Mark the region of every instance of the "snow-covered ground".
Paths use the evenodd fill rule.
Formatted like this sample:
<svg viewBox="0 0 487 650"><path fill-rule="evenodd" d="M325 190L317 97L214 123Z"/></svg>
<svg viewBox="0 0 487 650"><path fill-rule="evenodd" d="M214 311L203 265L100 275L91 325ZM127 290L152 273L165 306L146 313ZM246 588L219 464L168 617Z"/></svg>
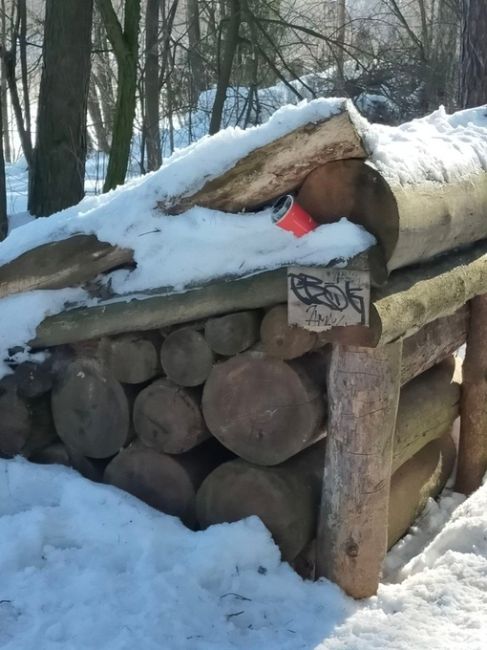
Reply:
<svg viewBox="0 0 487 650"><path fill-rule="evenodd" d="M211 528L202 532L190 532L176 519L162 514L116 488L90 483L71 470L56 466L37 466L20 459L0 462L0 647L4 650L182 650L470 650L484 650L487 637L487 484L455 510L448 523L432 541L395 574L395 582L381 584L378 595L358 604L328 582L303 582L287 565L280 562L279 553L266 529L257 518ZM419 528L390 553L396 563L408 558L405 548L427 538L461 497L448 495L439 506L432 503Z"/></svg>

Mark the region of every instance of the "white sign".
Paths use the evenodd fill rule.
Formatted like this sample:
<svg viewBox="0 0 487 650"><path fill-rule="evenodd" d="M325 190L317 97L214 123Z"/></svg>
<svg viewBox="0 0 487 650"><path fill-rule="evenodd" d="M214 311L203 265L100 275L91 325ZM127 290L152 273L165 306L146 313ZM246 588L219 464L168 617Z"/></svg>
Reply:
<svg viewBox="0 0 487 650"><path fill-rule="evenodd" d="M368 271L359 271L346 269L291 267L288 271L288 321L290 325L297 325L305 329L313 331L324 331L338 326L361 325L368 326L369 322L370 290L370 275Z"/></svg>

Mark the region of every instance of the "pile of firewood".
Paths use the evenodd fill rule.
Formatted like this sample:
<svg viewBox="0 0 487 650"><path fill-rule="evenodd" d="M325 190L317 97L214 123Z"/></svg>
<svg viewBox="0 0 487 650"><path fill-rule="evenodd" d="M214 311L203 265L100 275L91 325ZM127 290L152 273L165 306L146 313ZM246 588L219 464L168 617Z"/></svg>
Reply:
<svg viewBox="0 0 487 650"><path fill-rule="evenodd" d="M243 311L155 331L120 335L53 348L47 360L40 364L22 363L0 382L0 454L8 458L19 453L36 462L69 464L90 479L110 483L132 493L154 507L180 518L193 529L257 514L268 527L286 559L301 568L315 538L326 440L328 347L319 334L288 326L286 305L278 305L268 310ZM430 495L438 493L450 471L456 454L449 434L459 409L459 385L452 379L455 367L452 355L467 326L465 308L451 317L440 319L404 341L401 393L394 450L389 527L390 546L402 536ZM353 409L353 403L341 407Z"/></svg>

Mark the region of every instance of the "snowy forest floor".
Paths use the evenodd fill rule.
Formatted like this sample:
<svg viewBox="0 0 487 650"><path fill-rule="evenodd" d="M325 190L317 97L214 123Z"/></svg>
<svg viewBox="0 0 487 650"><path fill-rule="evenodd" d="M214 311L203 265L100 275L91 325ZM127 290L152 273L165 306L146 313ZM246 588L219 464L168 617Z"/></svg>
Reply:
<svg viewBox="0 0 487 650"><path fill-rule="evenodd" d="M162 514L114 487L90 483L73 471L59 466L37 466L20 459L0 462L0 647L4 650L85 650L89 649L194 650L418 650L484 649L487 630L487 484L461 504L462 498L446 490L438 505L432 501L419 523L389 554L378 596L356 603L327 581L312 583L301 580L279 557L279 552L261 521L254 517L234 524L219 525L202 532L190 532L177 519Z"/></svg>

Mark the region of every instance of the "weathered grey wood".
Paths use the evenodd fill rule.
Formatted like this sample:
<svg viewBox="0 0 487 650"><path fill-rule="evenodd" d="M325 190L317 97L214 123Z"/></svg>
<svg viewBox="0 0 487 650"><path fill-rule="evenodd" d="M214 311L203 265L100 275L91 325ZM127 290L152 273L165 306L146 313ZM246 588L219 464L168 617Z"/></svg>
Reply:
<svg viewBox="0 0 487 650"><path fill-rule="evenodd" d="M162 373L159 357L160 341L155 334L136 334L132 333L105 339L103 347L103 360L109 372L121 383L134 384L144 383Z"/></svg>
<svg viewBox="0 0 487 650"><path fill-rule="evenodd" d="M68 365L61 374L52 393L52 407L55 425L58 435L70 450L80 455L98 459L107 458L117 453L128 440L129 432L129 410L128 401L124 391L119 383L107 373L103 366L94 359L78 358Z"/></svg>
<svg viewBox="0 0 487 650"><path fill-rule="evenodd" d="M230 359L214 366L204 387L202 403L204 418L211 432L226 447L249 462L265 465L274 465L282 462L316 441L325 434L324 423L324 398L321 390L310 378L303 367L294 362L288 364L281 360L266 357L261 354L248 353Z"/></svg>
<svg viewBox="0 0 487 650"><path fill-rule="evenodd" d="M302 356L311 350L316 346L318 338L316 333L308 331L302 328L288 325L288 315L287 304L275 306L266 313L262 321L260 331L261 338L265 352L273 357L286 360L297 358Z"/></svg>
<svg viewBox="0 0 487 650"><path fill-rule="evenodd" d="M195 526L195 498L196 492L204 478L222 461L222 457L215 449L213 445L204 445L185 454L170 456L145 447L140 443L136 443L121 451L109 464L105 470L104 481L129 492L150 505L168 514L179 517L189 526Z"/></svg>
<svg viewBox="0 0 487 650"><path fill-rule="evenodd" d="M465 358L463 365L463 373L459 453L456 483L456 490L468 495L477 489L481 485L483 477L487 469L487 293L473 299L470 303L470 317Z"/></svg>
<svg viewBox="0 0 487 650"><path fill-rule="evenodd" d="M342 216L350 217L354 221L362 224L377 237L383 248L389 271L430 259L437 255L487 238L487 223L485 219L485 206L487 202L487 173L473 173L462 180L453 180L448 183L432 182L428 179L415 183L396 184L387 180L372 166L361 160L344 160L328 163L315 170L307 177L298 194L299 203L320 223L335 221Z"/></svg>
<svg viewBox="0 0 487 650"><path fill-rule="evenodd" d="M328 392L329 416L322 498L318 530L317 563L318 574L334 581L353 597L364 598L376 593L379 581L381 565L387 549L387 526L393 443L399 395L402 342L397 342L374 350L334 346L331 356Z"/></svg>
<svg viewBox="0 0 487 650"><path fill-rule="evenodd" d="M405 534L426 506L428 499L436 497L444 486L453 469L456 456L456 448L450 433L446 432L440 439L435 440L428 444L392 475L390 493L390 501L388 519L388 541L387 545L389 549ZM312 539L292 562L293 569L305 579L316 579L316 539Z"/></svg>
<svg viewBox="0 0 487 650"><path fill-rule="evenodd" d="M466 251L449 254L423 265L394 272L386 286L373 291L370 318L370 327L354 326L333 329L323 334L327 340L343 344L375 347L400 338L412 335L426 325L440 318L451 316L467 302L476 296L487 292L487 241L476 244Z"/></svg>
<svg viewBox="0 0 487 650"><path fill-rule="evenodd" d="M433 440L442 436L444 432L452 429L453 423L460 413L460 385L454 380L455 366L455 360L451 357L412 380L401 389L394 440L394 448L392 468L393 472L402 465L428 443Z"/></svg>
<svg viewBox="0 0 487 650"><path fill-rule="evenodd" d="M365 158L365 152L355 124L349 113L349 104L343 99L343 104L338 108L335 114L326 119L313 123L309 123L251 152L223 174L206 182L202 187L189 188L185 195L178 197L171 196L158 204L160 210L174 214L180 213L195 205L199 205L230 212L238 212L255 208L296 189L312 170L328 161L346 158Z"/></svg>
<svg viewBox="0 0 487 650"><path fill-rule="evenodd" d="M50 360L40 363L36 363L28 361L20 364L14 371L17 392L21 397L28 398L36 398L50 391L53 385L54 377Z"/></svg>
<svg viewBox="0 0 487 650"><path fill-rule="evenodd" d="M432 441L394 472L391 483L391 488L388 527L388 548L392 547L405 533L425 507L429 498L437 496L445 484L453 469L456 456L456 447L448 430L442 437Z"/></svg>
<svg viewBox="0 0 487 650"><path fill-rule="evenodd" d="M403 352L401 372L401 384L404 384L427 370L437 363L450 356L464 344L466 339L468 319L468 309L466 305L453 314L433 321L403 341Z"/></svg>
<svg viewBox="0 0 487 650"><path fill-rule="evenodd" d="M204 329L206 339L210 347L215 353L225 356L232 356L248 349L259 339L259 328L261 317L257 310L236 312L219 317L208 319Z"/></svg>
<svg viewBox="0 0 487 650"><path fill-rule="evenodd" d="M215 358L213 353L203 335L190 327L185 327L171 332L163 342L160 355L162 367L168 378L181 386L192 387L203 384L210 374Z"/></svg>
<svg viewBox="0 0 487 650"><path fill-rule="evenodd" d="M28 455L28 459L32 462L40 464L59 464L71 467L80 473L84 477L96 482L101 482L103 477L104 470L108 461L104 459L93 459L82 456L71 451L61 441L56 441L49 445L36 450Z"/></svg>
<svg viewBox="0 0 487 650"><path fill-rule="evenodd" d="M48 445L57 437L54 428L48 402L41 397L35 400L28 400L18 395L14 384L1 391L0 398L0 456L11 457L20 454L27 456L33 451Z"/></svg>
<svg viewBox="0 0 487 650"><path fill-rule="evenodd" d="M209 434L200 409L200 401L201 393L193 389L183 388L166 379L158 379L140 392L135 401L133 416L134 426L138 436L145 445L158 451L171 454L178 454L188 451L208 438Z"/></svg>
<svg viewBox="0 0 487 650"><path fill-rule="evenodd" d="M104 242L100 242L94 235L77 234L62 240L41 245L24 253L12 261L0 267L0 298L12 294L37 289L57 289L80 284L116 267L133 262L133 252L128 249L123 249Z"/></svg>

